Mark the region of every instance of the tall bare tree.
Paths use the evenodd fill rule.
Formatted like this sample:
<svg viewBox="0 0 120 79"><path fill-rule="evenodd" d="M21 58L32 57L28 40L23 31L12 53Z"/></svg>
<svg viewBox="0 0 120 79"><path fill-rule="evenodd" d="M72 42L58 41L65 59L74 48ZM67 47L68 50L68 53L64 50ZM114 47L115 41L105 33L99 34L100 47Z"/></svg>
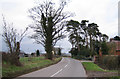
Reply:
<svg viewBox="0 0 120 79"><path fill-rule="evenodd" d="M36 40L35 41L39 44L42 44L45 48L46 53L47 51L47 57L48 59L52 59L52 51L53 47L56 43L59 40L63 38L64 38L64 28L66 24L66 19L71 16L67 13L63 12L63 10L66 4L66 1L62 1L59 6L58 8L54 5L56 4L51 1L46 2L48 1L45 2L42 4L37 5L39 6L34 7L31 9L29 11L31 15L30 15L35 22L35 24L30 26L32 27L30 28L33 28L34 32L34 34L30 37Z"/></svg>
<svg viewBox="0 0 120 79"><path fill-rule="evenodd" d="M9 50L9 52L11 56L11 63L16 65L20 65L19 58L20 46L22 39L26 36L26 32L28 29L27 27L23 32L22 34L21 32L21 34L16 31L18 30L13 27L13 24L9 24L6 22L4 16L3 18L3 34L2 35L3 39L5 42Z"/></svg>

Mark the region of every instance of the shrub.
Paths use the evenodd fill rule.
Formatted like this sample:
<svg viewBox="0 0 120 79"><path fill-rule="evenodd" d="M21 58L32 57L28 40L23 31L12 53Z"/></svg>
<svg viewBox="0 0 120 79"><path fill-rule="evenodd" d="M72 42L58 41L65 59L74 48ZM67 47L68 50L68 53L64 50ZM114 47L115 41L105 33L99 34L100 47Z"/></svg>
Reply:
<svg viewBox="0 0 120 79"><path fill-rule="evenodd" d="M8 53L2 52L2 63L6 62L9 63L10 59L10 53Z"/></svg>
<svg viewBox="0 0 120 79"><path fill-rule="evenodd" d="M98 64L103 68L111 70L118 70L118 63L119 65L118 60L118 56L102 56L104 57L99 57L99 59Z"/></svg>
<svg viewBox="0 0 120 79"><path fill-rule="evenodd" d="M108 49L109 55L114 55L114 54L116 51L116 46L115 42L111 42L107 43L108 48L109 50Z"/></svg>
<svg viewBox="0 0 120 79"><path fill-rule="evenodd" d="M102 42L101 46L101 50L103 55L107 55L109 50L109 49L106 42Z"/></svg>
<svg viewBox="0 0 120 79"><path fill-rule="evenodd" d="M17 53L11 53L13 54L9 53L2 53L2 62L4 62L4 61L9 63L13 65L19 66L23 66L22 65L19 60L19 57L15 54Z"/></svg>
<svg viewBox="0 0 120 79"><path fill-rule="evenodd" d="M76 59L80 59L80 60L85 58L85 57L81 55L77 55L76 58Z"/></svg>
<svg viewBox="0 0 120 79"><path fill-rule="evenodd" d="M89 57L90 55L90 50L86 48L84 48L80 50L79 55L86 56L84 57Z"/></svg>

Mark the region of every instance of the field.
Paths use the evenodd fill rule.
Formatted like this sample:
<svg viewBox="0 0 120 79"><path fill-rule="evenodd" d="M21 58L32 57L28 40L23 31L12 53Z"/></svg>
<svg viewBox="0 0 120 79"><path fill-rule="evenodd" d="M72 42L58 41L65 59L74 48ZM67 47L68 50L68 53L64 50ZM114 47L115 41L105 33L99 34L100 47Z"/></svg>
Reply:
<svg viewBox="0 0 120 79"><path fill-rule="evenodd" d="M48 66L52 64L56 63L61 60L61 58L57 58L53 60L44 59L46 58L44 57L33 57L27 58L29 57L23 57L25 58L20 58L20 62L24 65L22 67L18 67L14 65L10 65L9 63L3 62L2 72L2 76L5 77L15 77L23 74L37 70Z"/></svg>

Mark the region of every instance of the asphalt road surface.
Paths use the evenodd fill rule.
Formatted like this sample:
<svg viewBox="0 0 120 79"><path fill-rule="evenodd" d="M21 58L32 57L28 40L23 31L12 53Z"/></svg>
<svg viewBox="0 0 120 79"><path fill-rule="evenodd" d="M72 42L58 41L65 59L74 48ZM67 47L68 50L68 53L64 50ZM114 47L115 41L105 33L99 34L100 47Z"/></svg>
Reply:
<svg viewBox="0 0 120 79"><path fill-rule="evenodd" d="M86 73L80 61L78 60L73 59L71 58L67 58L63 57L61 61L58 63L54 65L52 65L48 67L41 69L37 71L32 72L21 76L19 77L87 77Z"/></svg>

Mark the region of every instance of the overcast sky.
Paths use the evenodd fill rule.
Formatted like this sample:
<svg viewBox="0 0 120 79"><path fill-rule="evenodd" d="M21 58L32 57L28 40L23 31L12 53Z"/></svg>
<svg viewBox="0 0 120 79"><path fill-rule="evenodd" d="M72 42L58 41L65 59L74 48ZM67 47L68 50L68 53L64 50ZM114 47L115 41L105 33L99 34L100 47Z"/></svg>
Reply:
<svg viewBox="0 0 120 79"><path fill-rule="evenodd" d="M71 19L77 20L77 21L81 22L81 20L89 20L90 23L95 22L93 23L97 23L101 32L107 34L110 38L115 36L118 35L118 1L120 0L69 0L69 2L67 6L66 6L64 11L67 11L75 14L75 16L70 18ZM13 22L15 28L19 29L17 30L24 29L30 24L32 24L32 22L31 18L28 17L29 13L28 10L36 5L36 3L38 0L0 0L0 34L2 31L2 17L1 15L3 14L8 22L10 23ZM21 46L21 50L25 51L25 52L29 53L33 52L38 49L44 52L44 48L40 45L33 43L33 40L30 39L26 37L22 42ZM58 42L56 46L59 46L64 48L62 52L66 53L70 50L71 46L71 45L67 40L67 38L64 39ZM6 50L6 47L4 43L3 43L0 38L0 51L5 50ZM54 0L58 5L59 0ZM31 33L30 31L27 33ZM43 1L44 0L39 0L41 1ZM2 48L1 46L2 44Z"/></svg>

